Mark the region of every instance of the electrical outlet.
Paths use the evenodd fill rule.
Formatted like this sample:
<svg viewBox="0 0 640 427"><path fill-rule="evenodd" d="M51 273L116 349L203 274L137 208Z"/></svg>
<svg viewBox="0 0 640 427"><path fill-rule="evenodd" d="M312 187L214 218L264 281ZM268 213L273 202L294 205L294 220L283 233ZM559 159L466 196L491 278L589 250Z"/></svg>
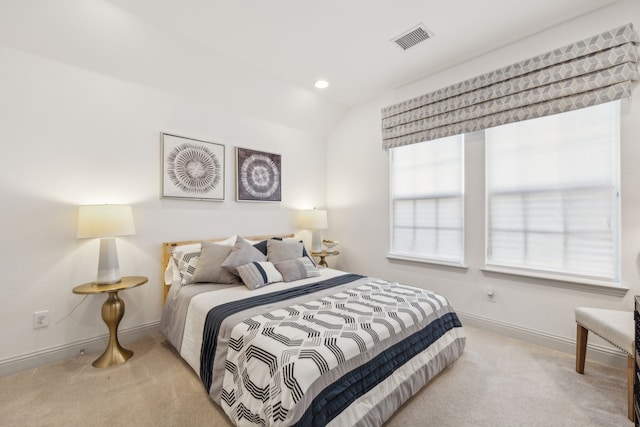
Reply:
<svg viewBox="0 0 640 427"><path fill-rule="evenodd" d="M489 286L485 288L486 300L490 302L495 302L495 289L491 286Z"/></svg>
<svg viewBox="0 0 640 427"><path fill-rule="evenodd" d="M44 328L49 326L49 313L48 309L43 311L38 311L33 313L33 329Z"/></svg>

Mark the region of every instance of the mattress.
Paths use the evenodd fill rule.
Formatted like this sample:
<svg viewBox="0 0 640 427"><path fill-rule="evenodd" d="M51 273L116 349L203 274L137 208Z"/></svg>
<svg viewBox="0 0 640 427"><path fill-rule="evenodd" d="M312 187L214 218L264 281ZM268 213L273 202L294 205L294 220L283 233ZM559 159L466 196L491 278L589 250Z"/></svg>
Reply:
<svg viewBox="0 0 640 427"><path fill-rule="evenodd" d="M289 282L281 282L253 290L241 285L202 284L172 287L161 319L161 331L198 375L211 399L222 408L233 424L240 426L343 425L379 426L383 424L404 402L462 354L465 344L465 335L460 320L445 297L424 289L326 268L320 270L322 276Z"/></svg>

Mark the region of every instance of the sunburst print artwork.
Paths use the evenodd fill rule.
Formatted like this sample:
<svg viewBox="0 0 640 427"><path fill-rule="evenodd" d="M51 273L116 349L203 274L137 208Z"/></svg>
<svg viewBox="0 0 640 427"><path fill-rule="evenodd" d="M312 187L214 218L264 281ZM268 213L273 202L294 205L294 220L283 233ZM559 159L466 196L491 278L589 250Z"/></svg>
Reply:
<svg viewBox="0 0 640 427"><path fill-rule="evenodd" d="M224 145L163 133L162 138L162 158L163 162L162 197L169 198L208 200L219 201L224 200L224 181L225 149Z"/></svg>
<svg viewBox="0 0 640 427"><path fill-rule="evenodd" d="M237 201L281 201L281 157L280 155L236 147L236 177Z"/></svg>

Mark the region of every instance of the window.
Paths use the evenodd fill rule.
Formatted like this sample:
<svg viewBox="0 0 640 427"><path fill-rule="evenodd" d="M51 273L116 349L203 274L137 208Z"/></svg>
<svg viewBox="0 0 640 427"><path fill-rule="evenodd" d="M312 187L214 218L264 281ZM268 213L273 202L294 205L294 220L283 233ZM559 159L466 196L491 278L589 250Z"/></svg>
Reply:
<svg viewBox="0 0 640 427"><path fill-rule="evenodd" d="M399 147L390 149L391 209L391 246L389 256L395 258L416 259L462 265L464 260L464 221L463 136L459 135L442 139Z"/></svg>
<svg viewBox="0 0 640 427"><path fill-rule="evenodd" d="M556 273L611 282L619 282L619 149L620 107L619 101L485 130L486 158L485 167L486 189L486 265Z"/></svg>

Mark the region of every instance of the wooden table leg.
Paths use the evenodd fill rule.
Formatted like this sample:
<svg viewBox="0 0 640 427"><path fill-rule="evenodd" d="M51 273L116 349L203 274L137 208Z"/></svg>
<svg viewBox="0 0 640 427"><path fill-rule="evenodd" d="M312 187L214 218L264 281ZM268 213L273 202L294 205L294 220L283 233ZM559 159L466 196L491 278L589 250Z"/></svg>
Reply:
<svg viewBox="0 0 640 427"><path fill-rule="evenodd" d="M583 374L584 372L586 353L588 334L588 329L584 328L579 324L577 324L576 354L576 372Z"/></svg>
<svg viewBox="0 0 640 427"><path fill-rule="evenodd" d="M634 397L634 388L635 366L635 361L633 356L627 356L627 384L628 406L628 418L631 422L635 422Z"/></svg>

